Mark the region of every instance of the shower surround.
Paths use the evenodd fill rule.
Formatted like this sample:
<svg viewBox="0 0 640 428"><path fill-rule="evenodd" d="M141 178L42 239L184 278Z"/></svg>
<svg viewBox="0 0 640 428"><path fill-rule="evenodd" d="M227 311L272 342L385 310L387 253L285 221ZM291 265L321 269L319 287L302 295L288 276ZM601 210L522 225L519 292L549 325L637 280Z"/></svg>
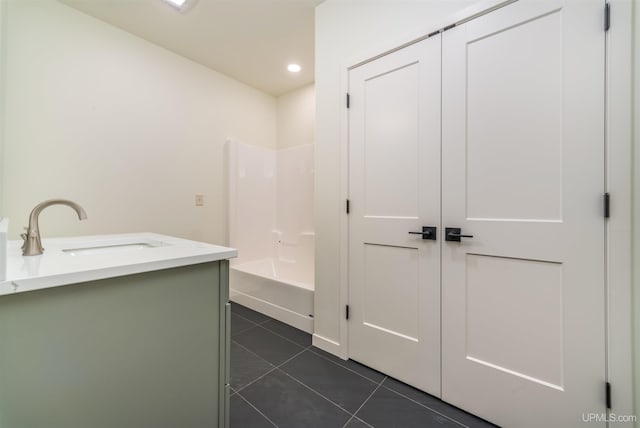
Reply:
<svg viewBox="0 0 640 428"><path fill-rule="evenodd" d="M313 145L309 144L278 150L253 146L228 140L229 170L229 244L239 250L239 257L232 262L230 272L230 290L231 300L266 314L281 321L308 332L313 332L314 247L313 206L314 172Z"/></svg>

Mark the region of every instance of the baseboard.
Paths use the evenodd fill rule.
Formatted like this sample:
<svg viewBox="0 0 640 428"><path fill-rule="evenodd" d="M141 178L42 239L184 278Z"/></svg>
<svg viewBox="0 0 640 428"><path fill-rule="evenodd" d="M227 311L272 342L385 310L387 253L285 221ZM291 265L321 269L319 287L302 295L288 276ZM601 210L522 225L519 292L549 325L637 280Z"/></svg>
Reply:
<svg viewBox="0 0 640 428"><path fill-rule="evenodd" d="M327 352L336 356L344 360L348 359L346 347L340 345L340 343L334 341L321 336L317 334L313 334L312 339L312 345Z"/></svg>
<svg viewBox="0 0 640 428"><path fill-rule="evenodd" d="M313 318L295 312L285 308L233 289L230 289L230 300L271 317L277 320L309 333L313 335L314 327L314 322Z"/></svg>

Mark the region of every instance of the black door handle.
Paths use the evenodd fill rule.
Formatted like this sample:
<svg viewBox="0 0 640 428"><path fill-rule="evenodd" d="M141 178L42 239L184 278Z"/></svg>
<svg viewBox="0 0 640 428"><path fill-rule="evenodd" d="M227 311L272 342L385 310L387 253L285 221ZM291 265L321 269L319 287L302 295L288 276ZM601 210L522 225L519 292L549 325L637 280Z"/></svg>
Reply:
<svg viewBox="0 0 640 428"><path fill-rule="evenodd" d="M473 235L465 235L461 233L461 228L446 228L445 231L445 240L447 241L460 242L462 237L463 238L473 238Z"/></svg>
<svg viewBox="0 0 640 428"><path fill-rule="evenodd" d="M422 239L429 240L436 240L437 231L436 227L427 226L423 226L422 228L422 232L415 232L411 231L407 233L411 234L415 234L422 235Z"/></svg>

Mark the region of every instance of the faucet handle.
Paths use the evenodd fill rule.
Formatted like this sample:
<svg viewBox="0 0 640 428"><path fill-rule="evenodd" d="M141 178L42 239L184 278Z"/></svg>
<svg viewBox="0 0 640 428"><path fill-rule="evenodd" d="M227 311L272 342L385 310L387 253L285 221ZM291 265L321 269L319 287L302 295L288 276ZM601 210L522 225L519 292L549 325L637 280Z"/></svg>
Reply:
<svg viewBox="0 0 640 428"><path fill-rule="evenodd" d="M20 236L23 240L23 244L21 248L23 251L25 247L27 242L27 234L25 233L20 234ZM27 229L26 227L25 229Z"/></svg>

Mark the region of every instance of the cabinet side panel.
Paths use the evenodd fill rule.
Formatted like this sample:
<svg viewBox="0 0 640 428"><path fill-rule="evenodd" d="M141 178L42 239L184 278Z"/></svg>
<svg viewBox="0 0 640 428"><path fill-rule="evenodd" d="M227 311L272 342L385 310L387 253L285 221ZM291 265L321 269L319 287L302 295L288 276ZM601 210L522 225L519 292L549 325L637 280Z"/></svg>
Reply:
<svg viewBox="0 0 640 428"><path fill-rule="evenodd" d="M230 338L231 312L231 306L229 300L229 261L224 260L219 262L220 264L219 276L220 316L220 325L219 329L221 338L220 347L219 378L221 379L219 391L220 395L219 402L219 428L228 428L230 424Z"/></svg>

